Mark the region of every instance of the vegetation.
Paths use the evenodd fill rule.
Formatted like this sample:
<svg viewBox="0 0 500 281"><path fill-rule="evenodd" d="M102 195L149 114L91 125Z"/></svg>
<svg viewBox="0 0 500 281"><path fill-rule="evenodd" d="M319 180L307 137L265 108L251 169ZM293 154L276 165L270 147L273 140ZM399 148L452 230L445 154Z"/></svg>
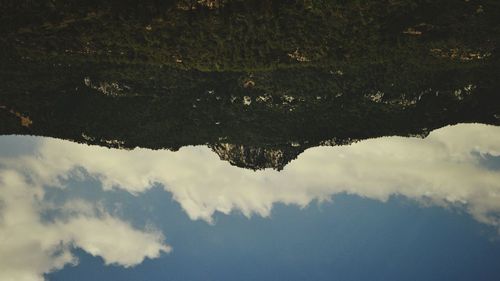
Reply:
<svg viewBox="0 0 500 281"><path fill-rule="evenodd" d="M2 25L8 36L4 36L5 40L14 41L19 54L33 58L44 58L69 60L120 63L142 63L166 65L182 69L195 69L203 71L254 71L315 66L333 68L371 61L379 63L387 63L399 57L415 58L426 63L437 56L449 56L452 49L457 51L457 59L466 58L472 54L488 57L499 39L498 16L500 9L497 1L460 1L456 0L436 1L412 0L396 1L392 0L376 1L361 0L353 1L294 0L172 1L115 1L85 1L25 0L13 2L12 7L3 9L5 13ZM210 3L219 3L211 8Z"/></svg>
<svg viewBox="0 0 500 281"><path fill-rule="evenodd" d="M479 122L499 125L500 110L498 41L500 37L500 6L497 1L357 0L352 1L298 0L142 1L6 0L1 3L0 36L0 133L46 135L107 146L128 148L141 147L177 149L185 145L208 144L218 150L226 143L272 151L281 150L286 157L293 158L305 148L321 144L343 144L359 139L389 135L425 135L432 129L460 122ZM266 153L260 152L259 164L233 161L253 168L266 167Z"/></svg>

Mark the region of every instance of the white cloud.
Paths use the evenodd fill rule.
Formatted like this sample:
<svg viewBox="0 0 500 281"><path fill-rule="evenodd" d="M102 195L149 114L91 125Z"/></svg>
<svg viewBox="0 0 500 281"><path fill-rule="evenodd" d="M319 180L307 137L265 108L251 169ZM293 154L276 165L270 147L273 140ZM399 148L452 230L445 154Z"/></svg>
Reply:
<svg viewBox="0 0 500 281"><path fill-rule="evenodd" d="M161 251L170 252L170 247L164 244L162 235L156 231L139 231L126 223L105 213L98 215L93 211L94 207L87 202L69 202L58 211L67 211L72 213L64 220L56 220L52 222L44 222L41 218L42 211L54 207L42 200L44 189L40 186L28 181L16 171L3 169L0 174L0 281L33 281L43 280L43 274L60 269L66 265L78 263L71 251L74 247L78 247L95 256L101 256L107 264L111 263L126 266L140 264L145 257L152 258L158 257Z"/></svg>
<svg viewBox="0 0 500 281"><path fill-rule="evenodd" d="M3 160L10 166L17 166L19 171L25 169L35 181L56 184L59 177L68 177L76 167L82 167L102 182L105 189L122 188L136 194L149 189L153 183L161 183L176 199L192 219L203 219L210 221L214 211L228 213L237 209L247 215L256 214L267 216L275 202L305 206L314 199L327 200L334 194L345 192L380 200L385 200L392 195L399 194L416 199L425 198L437 204L466 203L469 210L478 220L493 224L498 223L486 213L500 211L500 172L486 169L479 164L477 156L473 152L500 156L500 127L476 124L461 124L434 131L426 139L394 137L367 140L347 146L309 148L281 172L272 170L254 171L237 168L221 160L206 147L184 147L177 152L140 149L128 151L83 145L49 138L41 138L36 157L30 156Z"/></svg>
<svg viewBox="0 0 500 281"><path fill-rule="evenodd" d="M95 256L99 256L103 258L106 264L116 264L128 267L139 264L143 261L145 257L152 258L157 258L161 251L168 252L172 249L168 246L162 244L163 237L161 233L156 231L146 232L133 229L129 224L107 215L101 218L77 217L59 226L68 236L73 243L87 252Z"/></svg>

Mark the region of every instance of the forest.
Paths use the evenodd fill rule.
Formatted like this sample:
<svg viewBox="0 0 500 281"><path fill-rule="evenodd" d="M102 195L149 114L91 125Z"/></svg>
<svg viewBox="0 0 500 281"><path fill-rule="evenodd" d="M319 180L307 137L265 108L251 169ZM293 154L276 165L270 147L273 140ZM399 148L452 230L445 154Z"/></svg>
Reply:
<svg viewBox="0 0 500 281"><path fill-rule="evenodd" d="M307 147L346 144L362 139L392 135L425 137L432 129L462 122L477 122L500 125L500 113L498 41L500 37L500 3L496 1L420 0L348 1L298 0L152 1L115 1L9 0L2 2L0 21L0 82L0 133L52 136L92 144L124 148L138 147L177 149L186 145L208 144L218 151L226 144L247 148L248 154L240 157L260 159L259 164L233 160L235 164L253 168L282 167ZM286 160L270 163L266 158L270 151L279 151Z"/></svg>

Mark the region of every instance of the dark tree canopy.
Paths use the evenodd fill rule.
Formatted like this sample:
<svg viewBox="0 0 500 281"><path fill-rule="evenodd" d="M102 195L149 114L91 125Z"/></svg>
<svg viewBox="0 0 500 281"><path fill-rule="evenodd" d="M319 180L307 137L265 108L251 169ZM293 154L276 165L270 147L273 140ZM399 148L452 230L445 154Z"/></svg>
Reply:
<svg viewBox="0 0 500 281"><path fill-rule="evenodd" d="M500 4L496 1L458 1L390 0L378 1L268 0L116 1L2 0L0 20L0 83L0 133L45 135L87 143L126 148L140 147L177 149L185 145L208 144L223 158L236 165L257 169L267 167L281 168L308 146L346 144L356 140L387 135L424 136L433 129L461 122L477 122L500 125L500 110L498 41L500 37ZM269 159L272 151L279 151L283 159Z"/></svg>

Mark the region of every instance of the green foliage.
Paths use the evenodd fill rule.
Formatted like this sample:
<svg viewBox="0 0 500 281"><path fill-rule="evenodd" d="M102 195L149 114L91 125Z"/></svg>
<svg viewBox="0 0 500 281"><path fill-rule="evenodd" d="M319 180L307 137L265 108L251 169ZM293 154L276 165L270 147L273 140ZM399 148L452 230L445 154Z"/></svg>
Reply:
<svg viewBox="0 0 500 281"><path fill-rule="evenodd" d="M400 55L413 57L419 60L428 60L434 56L430 49L458 49L462 52L490 53L500 36L497 16L500 10L495 1L417 1L413 0L399 1L390 0L380 1L303 1L257 1L216 1L216 8L208 8L209 1L131 1L120 4L116 1L25 1L10 13L3 23L8 35L4 37L22 56L67 60L121 63L142 63L166 65L182 69L195 69L203 71L257 71L287 68L320 67L336 67L370 61L384 63ZM28 18L19 14L34 15Z"/></svg>
<svg viewBox="0 0 500 281"><path fill-rule="evenodd" d="M285 149L295 156L302 149L333 139L339 145L353 140L388 135L425 135L432 129L460 122L480 122L499 125L500 108L498 40L500 36L500 6L497 1L355 0L286 0L277 1L255 0L195 1L110 1L15 0L2 2L0 22L0 62L0 134L25 133L51 136L109 146L117 145L106 140L119 140L121 147L177 148L187 145L228 142L247 146ZM8 111L14 110L34 121L30 127L20 126L19 119ZM291 143L300 143L300 148L291 148Z"/></svg>

